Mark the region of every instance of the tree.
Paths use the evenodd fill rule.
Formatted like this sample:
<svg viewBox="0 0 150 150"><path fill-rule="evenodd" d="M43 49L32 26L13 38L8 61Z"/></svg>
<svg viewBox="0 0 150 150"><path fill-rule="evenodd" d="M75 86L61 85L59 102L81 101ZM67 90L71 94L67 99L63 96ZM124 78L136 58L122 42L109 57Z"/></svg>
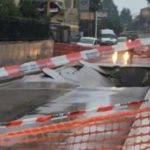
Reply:
<svg viewBox="0 0 150 150"><path fill-rule="evenodd" d="M113 0L103 0L102 5L104 11L107 12L109 25L111 29L112 28L116 33L120 33L122 30L122 28L120 20L119 13L117 9L117 7L114 3Z"/></svg>
<svg viewBox="0 0 150 150"><path fill-rule="evenodd" d="M14 0L0 0L0 16L18 16L19 14L19 10L16 6Z"/></svg>
<svg viewBox="0 0 150 150"><path fill-rule="evenodd" d="M102 0L90 0L90 11L94 12L102 9Z"/></svg>
<svg viewBox="0 0 150 150"><path fill-rule="evenodd" d="M22 13L23 17L30 18L38 18L38 13L37 13L35 5L32 3L32 0L22 0L20 3L20 12Z"/></svg>
<svg viewBox="0 0 150 150"><path fill-rule="evenodd" d="M123 8L121 12L120 17L121 23L124 28L127 28L132 22L132 17L130 9L126 8Z"/></svg>
<svg viewBox="0 0 150 150"><path fill-rule="evenodd" d="M150 4L150 0L147 0L148 4Z"/></svg>

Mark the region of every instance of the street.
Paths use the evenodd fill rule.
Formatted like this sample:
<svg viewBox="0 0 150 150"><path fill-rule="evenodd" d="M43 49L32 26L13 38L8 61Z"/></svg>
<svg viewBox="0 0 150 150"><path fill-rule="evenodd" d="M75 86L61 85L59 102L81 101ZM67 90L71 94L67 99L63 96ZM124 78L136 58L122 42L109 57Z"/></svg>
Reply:
<svg viewBox="0 0 150 150"><path fill-rule="evenodd" d="M36 0L0 0L0 150L150 150L150 0L143 0L136 2L133 0Z"/></svg>

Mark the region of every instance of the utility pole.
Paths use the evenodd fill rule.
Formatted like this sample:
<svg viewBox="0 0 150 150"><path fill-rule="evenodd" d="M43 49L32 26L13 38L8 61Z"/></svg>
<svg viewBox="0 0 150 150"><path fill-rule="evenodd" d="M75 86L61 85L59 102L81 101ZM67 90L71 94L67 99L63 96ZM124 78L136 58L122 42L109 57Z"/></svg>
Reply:
<svg viewBox="0 0 150 150"><path fill-rule="evenodd" d="M80 0L77 0L77 4L78 16L78 21L79 31L79 35L80 33L80 17L81 13L80 8Z"/></svg>
<svg viewBox="0 0 150 150"><path fill-rule="evenodd" d="M50 4L51 0L47 0L47 16L49 16L49 15L50 11L49 13L50 8Z"/></svg>
<svg viewBox="0 0 150 150"><path fill-rule="evenodd" d="M95 38L97 38L98 26L98 22L97 11L95 11Z"/></svg>

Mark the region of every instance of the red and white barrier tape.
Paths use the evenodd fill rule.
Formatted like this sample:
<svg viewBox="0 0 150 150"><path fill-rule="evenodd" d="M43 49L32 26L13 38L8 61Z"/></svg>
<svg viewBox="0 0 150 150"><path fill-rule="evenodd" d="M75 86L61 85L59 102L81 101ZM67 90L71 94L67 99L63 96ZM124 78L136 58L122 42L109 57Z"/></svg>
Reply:
<svg viewBox="0 0 150 150"><path fill-rule="evenodd" d="M117 45L111 46L100 46L96 48L91 50L83 51L71 54L60 56L52 58L41 59L39 60L26 63L19 65L8 66L0 68L0 80L16 77L24 75L29 73L33 73L41 70L42 68L47 67L52 68L56 67L77 61L84 59L85 60L93 59L100 56L101 55L109 55L113 53L115 51L123 51L139 47L145 45L150 45L150 38L146 38L144 39L139 39L131 42L119 43Z"/></svg>
<svg viewBox="0 0 150 150"><path fill-rule="evenodd" d="M44 67L51 67L49 68L59 67L59 66L74 62L74 61L78 61L83 59L86 60L92 59L100 56L101 55L109 55L114 53L114 51L125 51L130 49L139 47L143 45L150 45L149 40L150 42L150 38L145 39L137 40L131 42L119 43L117 45L111 46L100 46L95 48L95 49L84 51L79 52L66 55L56 57L48 59L44 59L40 60L34 62L28 63L21 65L22 70L27 73L35 69L35 70L39 70ZM24 67L26 67L26 68L24 71Z"/></svg>
<svg viewBox="0 0 150 150"><path fill-rule="evenodd" d="M22 75L22 71L21 70L20 65L14 65L12 66L8 66L0 68L0 78L3 77L7 77L8 76L12 77L21 76Z"/></svg>
<svg viewBox="0 0 150 150"><path fill-rule="evenodd" d="M32 118L20 120L17 120L6 123L2 123L0 124L1 126L0 128L5 128L21 126L29 124L38 123L43 123L49 121L57 120L65 118L66 118L70 119L68 118L78 117L86 114L96 112L94 113L107 112L118 109L125 109L123 108L127 109L133 107L138 106L146 102L150 102L150 99L148 100L134 101L132 102L121 104L110 105L110 106L99 107L95 109L87 110L80 110L72 112L64 113L60 113L52 115L48 115Z"/></svg>

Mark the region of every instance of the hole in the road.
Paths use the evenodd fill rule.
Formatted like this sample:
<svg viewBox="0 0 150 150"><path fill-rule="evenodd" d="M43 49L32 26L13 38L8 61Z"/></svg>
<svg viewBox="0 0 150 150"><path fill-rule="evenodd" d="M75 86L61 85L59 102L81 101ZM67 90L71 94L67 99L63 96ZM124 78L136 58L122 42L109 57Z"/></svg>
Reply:
<svg viewBox="0 0 150 150"><path fill-rule="evenodd" d="M131 67L125 66L127 67L102 67L103 70L109 74L109 76L108 77L114 80L114 83L116 87L137 87L150 86L150 68L148 67Z"/></svg>

